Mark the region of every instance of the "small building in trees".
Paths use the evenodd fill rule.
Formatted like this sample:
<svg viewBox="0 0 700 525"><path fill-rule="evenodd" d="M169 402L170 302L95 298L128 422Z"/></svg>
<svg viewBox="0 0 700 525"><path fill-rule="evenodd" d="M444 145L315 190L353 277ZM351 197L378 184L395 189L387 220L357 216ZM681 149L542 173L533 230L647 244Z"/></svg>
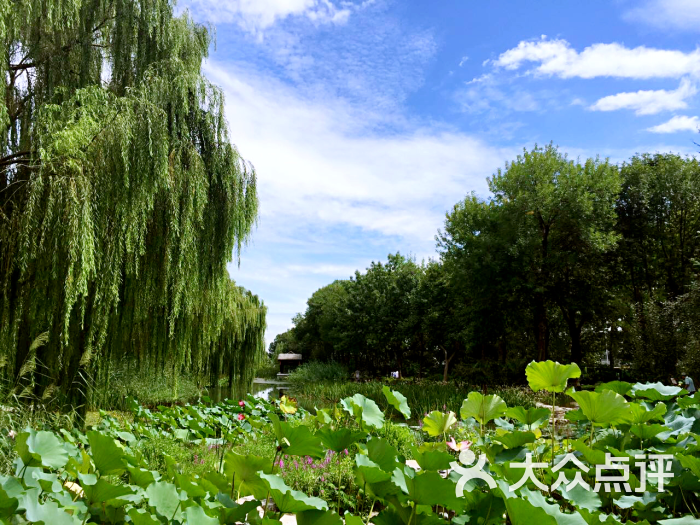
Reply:
<svg viewBox="0 0 700 525"><path fill-rule="evenodd" d="M279 369L278 377L283 377L289 375L289 373L295 369L301 364L302 358L302 354L286 353L282 353L278 355Z"/></svg>

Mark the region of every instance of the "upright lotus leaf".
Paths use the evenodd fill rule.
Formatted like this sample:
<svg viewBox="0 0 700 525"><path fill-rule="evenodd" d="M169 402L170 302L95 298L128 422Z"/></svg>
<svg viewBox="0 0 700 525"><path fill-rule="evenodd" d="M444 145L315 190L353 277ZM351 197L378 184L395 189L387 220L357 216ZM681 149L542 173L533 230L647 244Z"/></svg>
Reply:
<svg viewBox="0 0 700 525"><path fill-rule="evenodd" d="M567 489L565 484L561 484L556 490L561 493L562 497L579 509L585 509L594 512L601 508L603 504L597 493L591 490L588 490L580 485L576 485L570 490Z"/></svg>
<svg viewBox="0 0 700 525"><path fill-rule="evenodd" d="M107 475L120 474L125 471L126 467L125 452L118 442L109 436L98 431L92 431L87 433L90 446L90 453L96 468L101 476Z"/></svg>
<svg viewBox="0 0 700 525"><path fill-rule="evenodd" d="M601 392L605 390L610 390L623 396L628 394L632 388L633 384L623 381L613 381L605 383L599 384L595 389L596 392Z"/></svg>
<svg viewBox="0 0 700 525"><path fill-rule="evenodd" d="M260 477L259 472L269 473L271 470L271 461L261 457L250 455L241 455L233 451L228 451L224 457L224 473L229 485L235 482L235 491L239 492L241 496L253 495L256 499L262 499L266 497L267 493L267 483Z"/></svg>
<svg viewBox="0 0 700 525"><path fill-rule="evenodd" d="M155 508L158 513L166 519L171 520L177 516L181 515L181 510L179 510L180 500L175 485L167 482L162 482L158 481L150 485L144 492L150 506Z"/></svg>
<svg viewBox="0 0 700 525"><path fill-rule="evenodd" d="M344 520L346 525L363 525L364 523L361 517L353 515L347 511L346 511L344 515Z"/></svg>
<svg viewBox="0 0 700 525"><path fill-rule="evenodd" d="M69 456L61 440L52 432L42 431L37 432L31 430L28 432L23 432L17 435L15 448L24 465L32 467L36 467L43 466L55 469L59 469L65 466L68 462Z"/></svg>
<svg viewBox="0 0 700 525"><path fill-rule="evenodd" d="M664 401L671 400L678 396L684 396L689 394L686 389L680 387L665 385L659 382L654 383L638 383L634 384L630 392L630 396L637 398L644 398L653 401Z"/></svg>
<svg viewBox="0 0 700 525"><path fill-rule="evenodd" d="M630 427L630 432L644 441L651 439L662 433L671 430L667 427L659 424L654 424L644 423L642 424L635 424Z"/></svg>
<svg viewBox="0 0 700 525"><path fill-rule="evenodd" d="M554 518L555 523L563 525L587 525L587 524L583 517L578 512L570 513L565 513L561 511L559 504L552 504L548 503L543 495L538 491L533 491L524 486L520 491L521 497L525 497L529 502L535 506L544 510L550 517Z"/></svg>
<svg viewBox="0 0 700 525"><path fill-rule="evenodd" d="M510 418L514 419L523 425L527 425L530 430L536 429L548 421L551 414L550 409L532 407L526 410L520 406L512 407L507 409L505 415Z"/></svg>
<svg viewBox="0 0 700 525"><path fill-rule="evenodd" d="M367 456L383 470L387 472L393 472L399 463L397 459L398 453L397 449L384 439L378 438L373 438L367 442Z"/></svg>
<svg viewBox="0 0 700 525"><path fill-rule="evenodd" d="M537 362L535 361L530 362L526 368L526 374L529 385L532 390L536 392L541 390L545 390L551 393L565 392L568 379L580 378L581 374L580 368L576 363L568 364L562 364L549 360Z"/></svg>
<svg viewBox="0 0 700 525"><path fill-rule="evenodd" d="M451 480L443 478L439 473L433 471L417 474L413 477L405 476L406 484L408 491L408 498L416 504L432 506L438 505L443 506L456 511L464 507L464 500L456 496L455 485Z"/></svg>
<svg viewBox="0 0 700 525"><path fill-rule="evenodd" d="M423 430L427 432L430 436L434 437L446 434L458 421L453 412L443 413L439 411L433 411L423 419Z"/></svg>
<svg viewBox="0 0 700 525"><path fill-rule="evenodd" d="M678 405L682 408L687 408L700 405L700 392L696 391L693 395L683 396L685 397L679 397L677 400Z"/></svg>
<svg viewBox="0 0 700 525"><path fill-rule="evenodd" d="M363 482L369 483L371 484L384 482L390 480L392 476L391 472L383 471L380 466L365 455L361 454L357 454L355 457L356 467L356 472Z"/></svg>
<svg viewBox="0 0 700 525"><path fill-rule="evenodd" d="M328 510L309 510L298 512L295 517L297 525L344 525L339 515L335 512ZM349 525L353 521L347 522L348 515L346 513L346 524ZM354 516L350 515L351 519ZM359 525L362 525L361 520Z"/></svg>
<svg viewBox="0 0 700 525"><path fill-rule="evenodd" d="M203 508L198 505L188 506L185 511L186 525L219 525L220 522L219 519L208 516L205 512Z"/></svg>
<svg viewBox="0 0 700 525"><path fill-rule="evenodd" d="M270 494L278 508L283 513L294 513L309 510L327 510L328 506L326 502L316 497L310 497L300 491L296 491L287 486L279 476L270 474L260 473L261 478L265 480L269 486Z"/></svg>
<svg viewBox="0 0 700 525"><path fill-rule="evenodd" d="M517 448L529 443L534 443L536 439L535 433L530 432L515 431L502 434L493 435L493 440L501 443L509 449Z"/></svg>
<svg viewBox="0 0 700 525"><path fill-rule="evenodd" d="M341 404L346 411L354 416L363 429L367 426L379 429L383 427L384 423L384 415L374 401L358 393L351 397L345 398L341 400Z"/></svg>
<svg viewBox="0 0 700 525"><path fill-rule="evenodd" d="M579 405L583 413L593 425L602 426L623 423L628 415L630 406L624 397L610 390L606 390L600 393L587 391L575 392L570 394Z"/></svg>
<svg viewBox="0 0 700 525"><path fill-rule="evenodd" d="M46 525L79 525L81 520L59 508L56 502L51 500L46 500L43 504L39 500L38 489L29 489L19 500L19 509L25 509L26 520L33 523L40 522Z"/></svg>
<svg viewBox="0 0 700 525"><path fill-rule="evenodd" d="M85 496L90 504L103 504L111 500L117 500L112 502L111 506L120 506L126 501L120 497L134 494L134 491L127 485L113 485L100 477L94 485L83 484L83 488Z"/></svg>
<svg viewBox="0 0 700 525"><path fill-rule="evenodd" d="M0 488L0 519L4 519L14 515L16 510L18 506L18 499L14 497L9 496L7 492L4 489Z"/></svg>
<svg viewBox="0 0 700 525"><path fill-rule="evenodd" d="M317 431L316 436L320 437L321 441L325 447L337 453L339 453L347 449L353 444L367 437L367 433L365 432L352 430L346 427L342 427L336 430L333 430L327 426Z"/></svg>
<svg viewBox="0 0 700 525"><path fill-rule="evenodd" d="M423 471L438 471L450 469L450 463L455 460L454 456L444 451L428 449L420 449L413 446L411 448L412 455L415 460Z"/></svg>
<svg viewBox="0 0 700 525"><path fill-rule="evenodd" d="M272 423L277 439L285 454L301 456L310 456L317 459L324 457L326 452L321 443L320 438L316 436L310 431L308 427L301 425L297 426L293 426L288 423L279 421L275 414L270 413L269 417Z"/></svg>
<svg viewBox="0 0 700 525"><path fill-rule="evenodd" d="M544 509L536 506L527 500L514 497L509 498L505 498L506 509L512 525L558 525L556 519L546 513Z"/></svg>
<svg viewBox="0 0 700 525"><path fill-rule="evenodd" d="M240 504L234 501L225 493L219 492L216 497L217 501L224 506L218 508L221 523L232 524L239 522L245 522L245 519L249 512L253 511L260 505L260 501L256 500L246 500Z"/></svg>
<svg viewBox="0 0 700 525"><path fill-rule="evenodd" d="M506 403L497 395L489 395L485 396L478 392L474 391L469 393L468 398L463 401L460 411L460 415L463 421L473 416L482 426L483 425L505 414L507 407Z"/></svg>
<svg viewBox="0 0 700 525"><path fill-rule="evenodd" d="M387 386L383 386L382 390L388 402L397 410L403 415L405 419L410 419L411 415L411 410L407 403L407 399L404 395L397 391L392 390Z"/></svg>
<svg viewBox="0 0 700 525"><path fill-rule="evenodd" d="M148 511L143 509L139 509L134 507L134 508L129 509L128 513L127 513L131 520L135 525L161 525L161 521L159 520L153 515Z"/></svg>
<svg viewBox="0 0 700 525"><path fill-rule="evenodd" d="M660 402L655 405L653 409L649 410L644 406L638 403L629 403L629 409L625 418L626 422L633 424L642 424L654 420L663 420L663 416L666 414L667 408L665 404Z"/></svg>

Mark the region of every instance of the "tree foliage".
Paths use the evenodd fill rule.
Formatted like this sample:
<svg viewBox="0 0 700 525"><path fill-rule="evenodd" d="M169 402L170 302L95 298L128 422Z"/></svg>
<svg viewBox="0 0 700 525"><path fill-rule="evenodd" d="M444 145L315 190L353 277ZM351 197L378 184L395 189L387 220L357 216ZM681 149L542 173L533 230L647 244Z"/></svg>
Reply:
<svg viewBox="0 0 700 525"><path fill-rule="evenodd" d="M243 161L229 139L221 91L205 79L200 68L211 44L208 30L185 16L175 17L171 0L31 0L0 3L0 35L7 51L2 63L6 94L0 107L0 292L0 377L19 388L39 387L39 394L58 390L84 399L89 378L105 380L110 361L133 354L146 366L224 372L246 381L262 349L266 310L259 299L232 283L225 265L248 239L257 214L256 176L252 166ZM46 344L34 349L30 343L42 333L49 333Z"/></svg>

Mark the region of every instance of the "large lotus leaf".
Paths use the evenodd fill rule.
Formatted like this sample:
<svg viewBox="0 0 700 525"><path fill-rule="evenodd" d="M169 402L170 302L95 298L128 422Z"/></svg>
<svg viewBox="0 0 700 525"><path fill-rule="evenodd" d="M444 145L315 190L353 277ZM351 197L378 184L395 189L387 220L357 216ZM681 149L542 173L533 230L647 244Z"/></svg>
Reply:
<svg viewBox="0 0 700 525"><path fill-rule="evenodd" d="M623 381L610 381L610 382L599 384L595 389L596 392L602 392L605 390L609 390L624 396L628 394L632 388L633 384Z"/></svg>
<svg viewBox="0 0 700 525"><path fill-rule="evenodd" d="M694 424L697 420L693 417L686 417L678 413L666 414L665 426L671 429L658 435L659 439L666 440L670 437L675 436L691 432Z"/></svg>
<svg viewBox="0 0 700 525"><path fill-rule="evenodd" d="M559 393L566 389L568 379L577 378L581 376L581 371L576 363L568 364L565 365L549 360L539 362L533 361L529 363L526 369L526 374L529 385L532 390L536 392L542 390Z"/></svg>
<svg viewBox="0 0 700 525"><path fill-rule="evenodd" d="M358 393L351 397L345 398L341 400L341 404L346 411L354 416L363 428L367 426L379 429L383 427L384 423L384 415L374 401Z"/></svg>
<svg viewBox="0 0 700 525"><path fill-rule="evenodd" d="M471 492L467 491L464 492L465 507L463 516L465 516L469 519L469 523L474 523L486 525L502 525L504 521L503 516L506 512L505 504L502 497L496 495L496 491L491 491L484 493L478 490L472 490ZM459 517L452 520L452 524L458 524Z"/></svg>
<svg viewBox="0 0 700 525"><path fill-rule="evenodd" d="M531 428L537 428L544 423L548 421L551 415L551 411L549 409L532 407L526 410L520 406L508 408L505 415L508 417L516 420L522 424L526 425Z"/></svg>
<svg viewBox="0 0 700 525"><path fill-rule="evenodd" d="M428 450L422 451L414 447L411 448L413 457L422 469L426 471L433 471L448 470L450 467L450 463L455 459L452 455L442 451L436 450Z"/></svg>
<svg viewBox="0 0 700 525"><path fill-rule="evenodd" d="M361 517L353 515L347 511L346 511L344 515L344 520L346 525L363 525L364 523Z"/></svg>
<svg viewBox="0 0 700 525"><path fill-rule="evenodd" d="M234 501L226 494L220 492L216 498L223 506L218 509L221 523L231 524L239 522L245 522L245 519L249 512L260 506L260 501L256 500L248 500L244 501L240 504Z"/></svg>
<svg viewBox="0 0 700 525"><path fill-rule="evenodd" d="M235 481L235 490L240 492L242 496L252 495L258 499L266 498L267 492L267 483L260 477L259 472L269 473L272 469L270 460L251 455L240 455L233 451L228 451L224 457L224 473L230 485L231 480Z"/></svg>
<svg viewBox="0 0 700 525"><path fill-rule="evenodd" d="M641 424L653 420L663 420L663 416L666 414L667 408L665 404L659 401L652 410L648 410L646 407L639 403L630 403L628 413L625 418L626 422L633 424Z"/></svg>
<svg viewBox="0 0 700 525"><path fill-rule="evenodd" d="M405 476L406 486L408 490L408 498L416 504L433 506L438 505L444 506L456 511L463 507L464 501L456 496L455 485L451 480L443 478L439 473L433 471L417 474L413 477Z"/></svg>
<svg viewBox="0 0 700 525"><path fill-rule="evenodd" d="M122 447L114 439L107 435L97 431L92 431L87 433L90 446L90 453L97 469L101 475L107 475L120 474L125 471L126 466L125 453Z"/></svg>
<svg viewBox="0 0 700 525"><path fill-rule="evenodd" d="M22 432L16 438L16 450L25 466L43 466L55 469L63 468L67 464L69 457L63 442L56 435L51 432L43 431L37 432L31 430L28 432Z"/></svg>
<svg viewBox="0 0 700 525"><path fill-rule="evenodd" d="M94 485L83 484L83 489L86 497L91 504L102 504L111 500L115 500L111 506L120 506L127 500L120 500L121 496L131 495L135 492L127 485L114 485L108 482L104 479L100 478Z"/></svg>
<svg viewBox="0 0 700 525"><path fill-rule="evenodd" d="M329 510L306 510L308 511L303 511L296 514L296 521L297 525L343 525L341 518L337 513ZM346 524L348 524L347 519L348 515L346 513Z"/></svg>
<svg viewBox="0 0 700 525"><path fill-rule="evenodd" d="M131 483L139 486L145 489L147 487L152 483L160 479L160 474L156 471L150 471L146 469L134 467L130 467L126 470L128 470Z"/></svg>
<svg viewBox="0 0 700 525"><path fill-rule="evenodd" d="M700 459L689 455L677 454L676 457L679 461L682 466L690 469L695 476L700 478Z"/></svg>
<svg viewBox="0 0 700 525"><path fill-rule="evenodd" d="M624 397L610 390L607 390L600 393L587 391L575 392L570 394L579 405L584 414L594 425L605 426L624 422L629 410L629 404Z"/></svg>
<svg viewBox="0 0 700 525"><path fill-rule="evenodd" d="M648 440L653 438L659 434L669 430L668 428L659 424L638 424L630 426L631 433L643 440Z"/></svg>
<svg viewBox="0 0 700 525"><path fill-rule="evenodd" d="M383 391L384 395L389 403L390 404L403 415L405 419L410 419L411 415L411 410L407 403L407 398L402 394L400 392L391 390L388 386L383 386Z"/></svg>
<svg viewBox="0 0 700 525"><path fill-rule="evenodd" d="M363 481L371 484L384 482L391 479L391 473L381 469L379 465L371 460L366 456L358 453L355 458L357 468L356 469L357 474L361 477Z"/></svg>
<svg viewBox="0 0 700 525"><path fill-rule="evenodd" d="M677 401L678 405L682 408L688 408L694 406L700 405L700 391L696 391L693 395L690 395L683 397L678 398Z"/></svg>
<svg viewBox="0 0 700 525"><path fill-rule="evenodd" d="M181 515L181 511L178 509L180 502L176 487L172 483L158 481L152 484L145 490L145 495L149 503L159 514L167 519L171 520L175 517Z"/></svg>
<svg viewBox="0 0 700 525"><path fill-rule="evenodd" d="M579 512L588 525L619 525L622 523L620 519L613 514L594 511L582 508ZM648 522L640 522L640 525L648 525Z"/></svg>
<svg viewBox="0 0 700 525"><path fill-rule="evenodd" d="M353 444L367 437L367 433L359 431L354 431L346 427L342 427L336 430L334 430L328 427L326 427L319 430L316 435L320 438L323 445L329 449L339 453L347 449Z"/></svg>
<svg viewBox="0 0 700 525"><path fill-rule="evenodd" d="M439 411L433 411L423 419L423 430L427 432L430 436L434 437L446 434L458 421L453 412L443 413Z"/></svg>
<svg viewBox="0 0 700 525"><path fill-rule="evenodd" d="M493 440L501 443L509 449L517 448L529 443L534 443L536 439L535 434L531 432L523 432L516 431L498 435L494 435Z"/></svg>
<svg viewBox="0 0 700 525"><path fill-rule="evenodd" d="M313 434L308 427L302 425L298 426L293 426L285 422L280 422L276 415L271 413L269 416L279 443L285 454L300 456L310 456L317 459L323 458L326 452L319 437Z"/></svg>
<svg viewBox="0 0 700 525"><path fill-rule="evenodd" d="M192 499L204 497L207 495L207 490L203 486L198 483L200 480L195 478L190 474L176 474L174 477L178 487L186 493Z"/></svg>
<svg viewBox="0 0 700 525"><path fill-rule="evenodd" d="M505 501L507 511L511 525L557 525L556 519L546 513L544 509L537 507L525 499L513 498L506 498Z"/></svg>
<svg viewBox="0 0 700 525"><path fill-rule="evenodd" d="M302 492L293 490L285 484L280 476L261 473L259 474L268 484L271 496L280 511L284 513L294 513L309 510L327 510L328 506L326 502L316 497L310 497Z"/></svg>
<svg viewBox="0 0 700 525"><path fill-rule="evenodd" d="M506 414L507 406L503 399L496 395L489 395L485 396L478 392L474 391L469 393L468 398L463 401L460 411L460 415L463 421L473 416L480 424L485 424L492 420Z"/></svg>
<svg viewBox="0 0 700 525"><path fill-rule="evenodd" d="M683 388L673 386L665 385L659 382L654 383L645 383L647 384L636 383L632 388L630 392L630 396L637 398L644 398L653 401L663 401L670 400L678 396L688 395L688 391Z"/></svg>
<svg viewBox="0 0 700 525"><path fill-rule="evenodd" d="M587 489L579 485L574 486L571 490L567 490L566 485L562 483L557 489L562 495L566 499L579 509L586 509L590 511L596 511L602 507L602 503L601 499L596 492Z"/></svg>
<svg viewBox="0 0 700 525"><path fill-rule="evenodd" d="M6 491L0 488L0 519L9 517L14 515L16 510L18 506L18 499L14 497L9 496Z"/></svg>
<svg viewBox="0 0 700 525"><path fill-rule="evenodd" d="M397 465L397 459L398 453L397 449L384 439L378 438L374 438L367 442L367 454L370 460L376 463L379 467L388 472L393 472Z"/></svg>
<svg viewBox="0 0 700 525"><path fill-rule="evenodd" d="M42 504L39 500L37 489L32 489L25 494L21 501L19 508L25 509L25 515L28 522L40 522L46 525L67 525L80 524L81 520L59 508L55 501L48 500Z"/></svg>
<svg viewBox="0 0 700 525"><path fill-rule="evenodd" d="M558 504L552 504L548 503L543 495L537 491L532 491L525 487L520 492L521 496L525 496L529 502L545 511L549 516L553 517L558 525L586 525L586 522L581 515L576 512L572 513L563 513Z"/></svg>
<svg viewBox="0 0 700 525"><path fill-rule="evenodd" d="M161 525L161 521L159 520L153 515L148 511L143 509L139 509L134 507L134 508L129 509L128 514L132 522L136 525Z"/></svg>
<svg viewBox="0 0 700 525"><path fill-rule="evenodd" d="M205 512L203 508L197 505L192 506L188 507L185 511L186 525L219 525L220 522L219 519L208 516Z"/></svg>

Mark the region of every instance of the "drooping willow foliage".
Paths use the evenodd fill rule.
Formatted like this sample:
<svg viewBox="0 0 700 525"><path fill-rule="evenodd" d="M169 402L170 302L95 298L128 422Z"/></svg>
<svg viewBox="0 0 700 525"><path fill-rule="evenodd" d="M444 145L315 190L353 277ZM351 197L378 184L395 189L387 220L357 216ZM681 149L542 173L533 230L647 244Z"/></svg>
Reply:
<svg viewBox="0 0 700 525"><path fill-rule="evenodd" d="M6 47L0 70L5 80L5 97L0 109L0 379L17 391L30 389L42 396L58 392L70 403L84 400L90 385L106 378L110 362L132 356L154 371L167 366L200 374L228 374L233 381L250 382L253 365L263 351L265 307L257 298L230 281L225 265L247 240L257 216L256 174L229 142L221 92L202 75L201 67L210 45L209 31L186 16L174 17L172 0L0 0L0 35Z"/></svg>

